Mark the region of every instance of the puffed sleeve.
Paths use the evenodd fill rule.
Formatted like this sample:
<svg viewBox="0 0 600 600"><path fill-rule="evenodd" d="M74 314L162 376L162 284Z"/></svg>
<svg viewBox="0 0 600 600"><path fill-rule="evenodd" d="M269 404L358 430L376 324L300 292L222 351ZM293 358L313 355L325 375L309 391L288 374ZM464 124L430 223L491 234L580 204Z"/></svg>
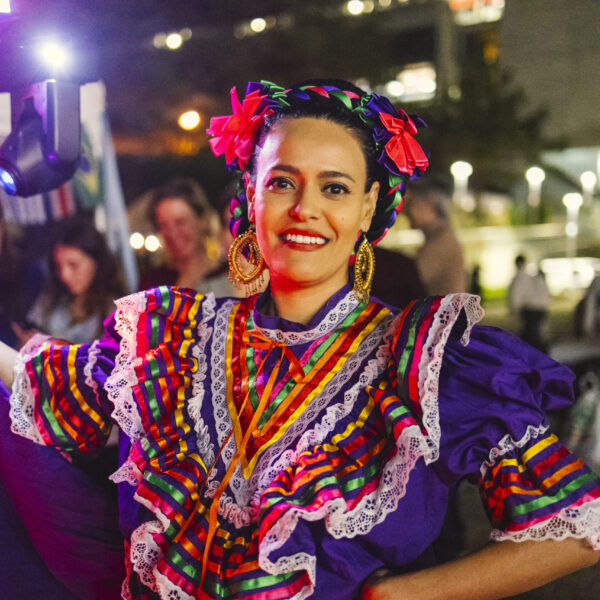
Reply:
<svg viewBox="0 0 600 600"><path fill-rule="evenodd" d="M458 295L437 299L430 299L412 308L413 335L404 331L404 342L394 348L398 363L399 391L419 417L428 450L423 457L449 487L466 477L478 483L484 506L493 527L492 537L497 540L560 539L567 537L585 538L596 548L600 548L600 481L579 459L568 451L548 428L546 413L568 407L572 401L573 372L510 334L495 328L472 325L476 320L469 296Z"/></svg>
<svg viewBox="0 0 600 600"><path fill-rule="evenodd" d="M492 537L499 540L560 539L571 536L584 538L600 549L600 481L581 460L567 450L549 429L546 412L567 408L572 402L573 372L512 335L495 328L474 327L467 347L452 339L448 344L440 378L440 423L442 431L438 472L451 481L465 475L477 480L484 506L493 528Z"/></svg>
<svg viewBox="0 0 600 600"><path fill-rule="evenodd" d="M10 411L13 431L37 443L56 447L69 460L75 455L93 454L99 451L105 444L112 426L111 414L112 406L105 387L108 378L113 371L119 350L120 337L115 330L115 316L106 320L104 337L91 344L74 345L62 340L53 340L43 336L35 336L21 351L16 363Z"/></svg>

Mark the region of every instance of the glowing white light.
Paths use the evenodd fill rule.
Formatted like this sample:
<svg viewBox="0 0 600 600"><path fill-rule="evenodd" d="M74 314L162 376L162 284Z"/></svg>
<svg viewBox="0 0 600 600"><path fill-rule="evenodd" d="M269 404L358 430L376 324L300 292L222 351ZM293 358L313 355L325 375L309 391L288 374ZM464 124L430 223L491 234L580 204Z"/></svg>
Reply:
<svg viewBox="0 0 600 600"><path fill-rule="evenodd" d="M69 65L70 61L70 57L68 52L65 47L56 42L47 42L39 48L38 53L41 59L49 66L60 71Z"/></svg>
<svg viewBox="0 0 600 600"><path fill-rule="evenodd" d="M195 110L191 110L183 113L179 116L178 123L181 128L185 130L192 130L198 127L201 121L201 117L199 113Z"/></svg>
<svg viewBox="0 0 600 600"><path fill-rule="evenodd" d="M437 86L435 80L425 77L423 77L418 79L417 85L417 89L421 92L425 94L431 94L435 92Z"/></svg>
<svg viewBox="0 0 600 600"><path fill-rule="evenodd" d="M145 239L142 234L138 232L135 232L130 235L129 241L130 245L133 249L137 250L141 249L144 245Z"/></svg>
<svg viewBox="0 0 600 600"><path fill-rule="evenodd" d="M165 45L171 50L175 50L180 48L183 42L183 38L180 33L174 32L176 33L171 33L167 35L165 41Z"/></svg>
<svg viewBox="0 0 600 600"><path fill-rule="evenodd" d="M160 241L155 235L151 234L146 237L144 245L146 249L150 252L154 252L158 250L160 246Z"/></svg>
<svg viewBox="0 0 600 600"><path fill-rule="evenodd" d="M529 168L526 172L525 176L529 184L536 186L541 184L545 179L545 171L539 167L534 166Z"/></svg>
<svg viewBox="0 0 600 600"><path fill-rule="evenodd" d="M347 9L350 14L356 16L361 14L364 10L364 3L360 0L350 0L347 4Z"/></svg>
<svg viewBox="0 0 600 600"><path fill-rule="evenodd" d="M567 209L572 210L578 210L583 203L583 198L581 194L577 193L568 193L563 196L562 201Z"/></svg>
<svg viewBox="0 0 600 600"><path fill-rule="evenodd" d="M597 177L595 173L591 171L584 171L580 176L580 181L584 190L593 191L597 183Z"/></svg>
<svg viewBox="0 0 600 600"><path fill-rule="evenodd" d="M11 13L11 9L10 0L0 0L0 13Z"/></svg>
<svg viewBox="0 0 600 600"><path fill-rule="evenodd" d="M403 95L405 91L405 87L403 83L399 81L395 80L390 80L385 86L386 94L393 97L399 97Z"/></svg>
<svg viewBox="0 0 600 600"><path fill-rule="evenodd" d="M451 165L450 170L453 176L454 177L459 180L466 180L472 174L473 170L472 165L465 161L456 161Z"/></svg>
<svg viewBox="0 0 600 600"><path fill-rule="evenodd" d="M575 222L568 222L565 227L565 232L567 236L567 237L572 238L576 237L578 234L578 224Z"/></svg>
<svg viewBox="0 0 600 600"><path fill-rule="evenodd" d="M260 17L258 18L252 19L250 23L250 28L253 32L258 33L259 33L263 32L266 28L267 24L265 19Z"/></svg>

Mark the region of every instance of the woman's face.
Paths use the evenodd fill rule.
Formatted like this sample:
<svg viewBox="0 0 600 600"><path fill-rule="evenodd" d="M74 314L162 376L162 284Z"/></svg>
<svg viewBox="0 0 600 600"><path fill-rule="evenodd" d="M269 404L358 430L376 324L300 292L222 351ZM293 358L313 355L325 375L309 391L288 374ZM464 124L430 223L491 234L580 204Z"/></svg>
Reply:
<svg viewBox="0 0 600 600"><path fill-rule="evenodd" d="M73 296L79 296L87 292L94 278L96 271L96 264L93 258L88 255L78 248L73 246L57 245L54 250L54 260L58 276L62 282Z"/></svg>
<svg viewBox="0 0 600 600"><path fill-rule="evenodd" d="M248 183L249 217L255 222L258 242L270 272L271 285L280 289L319 286L331 294L347 282L349 259L359 232L368 230L377 199L379 184L375 183L366 193L366 162L358 140L341 125L323 119L309 118L291 118L278 122L268 135L257 157L255 180Z"/></svg>
<svg viewBox="0 0 600 600"><path fill-rule="evenodd" d="M183 199L175 197L163 199L157 206L155 213L158 231L171 258L177 261L183 261L188 260L198 252L202 251L202 242L204 238L204 233L208 226L206 218L198 216L192 207Z"/></svg>

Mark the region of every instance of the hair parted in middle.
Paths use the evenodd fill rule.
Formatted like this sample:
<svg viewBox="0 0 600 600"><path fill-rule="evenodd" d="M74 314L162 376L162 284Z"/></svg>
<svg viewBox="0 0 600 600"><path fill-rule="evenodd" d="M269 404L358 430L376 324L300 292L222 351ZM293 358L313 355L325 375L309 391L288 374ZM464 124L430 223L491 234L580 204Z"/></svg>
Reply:
<svg viewBox="0 0 600 600"><path fill-rule="evenodd" d="M422 175L428 165L428 157L413 136L417 133L417 125L425 126L421 119L409 117L403 110L396 110L387 98L374 94L368 94L349 82L332 79L306 80L287 89L267 81L249 82L245 96L241 102L234 87L231 91L233 114L228 116L212 117L207 133L212 137L209 142L216 157L224 154L228 169L241 175L236 194L232 199L230 228L234 237L243 233L249 228L246 188L247 180L255 175L256 158L264 140L275 124L285 119L310 117L332 121L346 128L359 142L365 158L367 170L367 192L375 180L381 184L375 212L369 229L365 234L370 243L377 243L393 224L400 210L406 182Z"/></svg>

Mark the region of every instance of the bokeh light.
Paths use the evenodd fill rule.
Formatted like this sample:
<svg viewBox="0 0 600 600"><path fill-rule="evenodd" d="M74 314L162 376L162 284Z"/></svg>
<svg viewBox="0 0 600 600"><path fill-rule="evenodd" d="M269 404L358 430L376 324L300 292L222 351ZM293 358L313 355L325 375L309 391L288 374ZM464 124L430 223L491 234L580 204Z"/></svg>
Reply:
<svg viewBox="0 0 600 600"><path fill-rule="evenodd" d="M250 29L255 33L259 33L264 31L267 25L266 20L263 18L254 18L250 23Z"/></svg>
<svg viewBox="0 0 600 600"><path fill-rule="evenodd" d="M195 129L200 125L201 121L201 116L196 110L190 110L183 113L179 116L178 123L181 128L185 130L191 130Z"/></svg>
<svg viewBox="0 0 600 600"><path fill-rule="evenodd" d="M156 252L160 247L160 242L157 236L150 234L145 239L144 247L150 252Z"/></svg>
<svg viewBox="0 0 600 600"><path fill-rule="evenodd" d="M350 14L356 16L362 14L364 10L364 3L360 0L350 0L347 4L347 9Z"/></svg>
<svg viewBox="0 0 600 600"><path fill-rule="evenodd" d="M134 249L137 250L141 249L144 245L145 239L141 233L137 232L133 232L130 236L129 241L130 246Z"/></svg>
<svg viewBox="0 0 600 600"><path fill-rule="evenodd" d="M165 46L171 50L175 50L180 48L183 42L183 38L181 34L177 32L167 34L165 41Z"/></svg>

